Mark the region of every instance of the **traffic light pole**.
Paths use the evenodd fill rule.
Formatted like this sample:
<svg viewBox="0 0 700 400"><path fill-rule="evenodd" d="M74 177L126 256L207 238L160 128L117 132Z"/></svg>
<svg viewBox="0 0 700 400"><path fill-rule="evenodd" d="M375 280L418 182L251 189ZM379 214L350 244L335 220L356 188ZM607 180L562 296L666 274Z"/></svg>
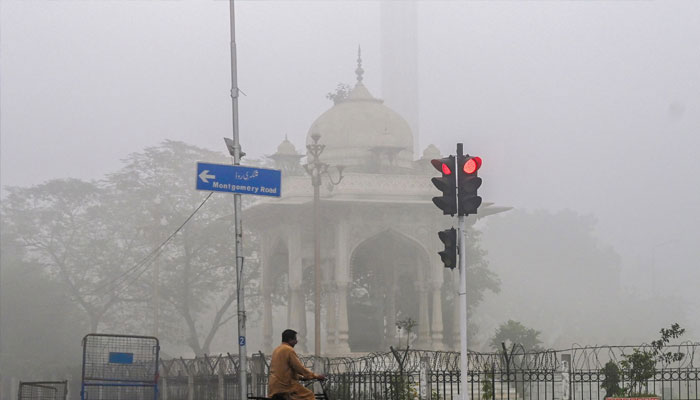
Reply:
<svg viewBox="0 0 700 400"><path fill-rule="evenodd" d="M462 400L469 400L469 391L467 390L468 374L467 351L467 310L466 275L467 258L466 255L466 216L458 216L459 270L460 280L459 291L460 321L460 353L461 389L463 392Z"/></svg>
<svg viewBox="0 0 700 400"><path fill-rule="evenodd" d="M467 348L467 303L466 280L467 254L466 243L466 216L462 215L458 215L458 234L459 256L459 271L460 281L459 290L460 324L460 377L462 396L462 400L469 400L469 390L467 389L468 375ZM463 156L463 148L462 143L457 143L457 152L458 156ZM459 179L457 179L457 188L456 192L459 193ZM455 160L455 171L458 171L458 164ZM457 196L457 202L459 202L459 196Z"/></svg>
<svg viewBox="0 0 700 400"><path fill-rule="evenodd" d="M482 162L480 157L464 156L463 143L457 143L457 155L431 160L431 164L441 173L442 177L433 177L431 181L443 196L433 197L432 202L446 215L458 215L458 229L456 233L453 228L438 232L438 237L445 246L445 250L438 252L446 268L454 269L458 265L460 282L457 300L459 304L460 326L460 365L461 369L460 382L461 400L469 400L468 379L467 324L467 244L466 217L470 214L476 214L482 200L476 193L482 182L477 174ZM459 260L455 259L458 252Z"/></svg>

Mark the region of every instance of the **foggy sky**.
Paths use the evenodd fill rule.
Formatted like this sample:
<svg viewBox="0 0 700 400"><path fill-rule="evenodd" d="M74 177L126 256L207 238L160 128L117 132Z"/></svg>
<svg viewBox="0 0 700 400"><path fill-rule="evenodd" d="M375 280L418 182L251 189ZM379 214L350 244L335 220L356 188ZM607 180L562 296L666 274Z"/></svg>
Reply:
<svg viewBox="0 0 700 400"><path fill-rule="evenodd" d="M455 142L464 142L466 151L484 158L482 197L498 204L527 209L570 210L597 216L600 241L611 244L621 254L626 285L647 292L653 257L659 290L673 290L699 307L700 177L700 3L694 1L418 2L420 151L433 142L444 154L453 153ZM230 66L228 1L1 1L0 6L0 184L27 186L63 176L94 180L120 167L120 159L169 138L225 152L222 136L231 136ZM333 104L324 97L340 82L353 84L357 45L362 45L365 84L376 97L381 97L379 1L285 2L238 1L237 8L238 80L244 95L239 99L241 146L253 159L272 154L285 135L300 149L312 121Z"/></svg>

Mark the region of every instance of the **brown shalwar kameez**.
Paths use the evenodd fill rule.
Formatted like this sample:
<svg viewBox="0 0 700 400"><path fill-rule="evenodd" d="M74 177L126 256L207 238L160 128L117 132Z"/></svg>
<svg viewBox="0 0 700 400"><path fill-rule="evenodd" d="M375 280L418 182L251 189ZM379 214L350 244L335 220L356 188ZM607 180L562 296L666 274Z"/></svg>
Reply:
<svg viewBox="0 0 700 400"><path fill-rule="evenodd" d="M271 397L276 394L281 393L288 394L291 400L314 400L314 396L313 392L302 385L297 380L301 378L308 379L319 379L320 377L307 368L302 364L292 346L283 341L273 352L271 357L269 382L268 391L268 396Z"/></svg>

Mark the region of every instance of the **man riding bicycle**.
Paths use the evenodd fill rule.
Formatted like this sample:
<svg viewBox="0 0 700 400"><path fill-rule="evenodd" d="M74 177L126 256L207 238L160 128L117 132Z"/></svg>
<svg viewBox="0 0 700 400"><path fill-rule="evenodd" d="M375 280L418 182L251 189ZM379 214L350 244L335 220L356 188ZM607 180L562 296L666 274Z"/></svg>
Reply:
<svg viewBox="0 0 700 400"><path fill-rule="evenodd" d="M288 328L282 334L282 342L272 353L270 365L270 372L268 390L268 396L271 398L276 395L281 395L290 400L314 400L314 393L310 390L299 383L298 379L317 379L322 381L326 379L325 375L321 374L316 374L304 366L299 359L293 347L297 344L297 332Z"/></svg>

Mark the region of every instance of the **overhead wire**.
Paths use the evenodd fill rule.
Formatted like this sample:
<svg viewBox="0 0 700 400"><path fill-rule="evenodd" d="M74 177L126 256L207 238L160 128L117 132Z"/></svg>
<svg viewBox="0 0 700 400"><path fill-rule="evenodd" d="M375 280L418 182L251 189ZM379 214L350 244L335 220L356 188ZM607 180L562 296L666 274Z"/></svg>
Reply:
<svg viewBox="0 0 700 400"><path fill-rule="evenodd" d="M205 204L213 194L211 191L206 197L174 232L169 235L163 242L133 266L123 272L117 277L94 289L87 294L93 295L105 289L110 288L110 290L125 289L132 285L147 269L151 262L155 260L162 251L165 246L173 239ZM139 270L137 269L142 268L137 274L136 276L130 277L129 275L133 272Z"/></svg>

